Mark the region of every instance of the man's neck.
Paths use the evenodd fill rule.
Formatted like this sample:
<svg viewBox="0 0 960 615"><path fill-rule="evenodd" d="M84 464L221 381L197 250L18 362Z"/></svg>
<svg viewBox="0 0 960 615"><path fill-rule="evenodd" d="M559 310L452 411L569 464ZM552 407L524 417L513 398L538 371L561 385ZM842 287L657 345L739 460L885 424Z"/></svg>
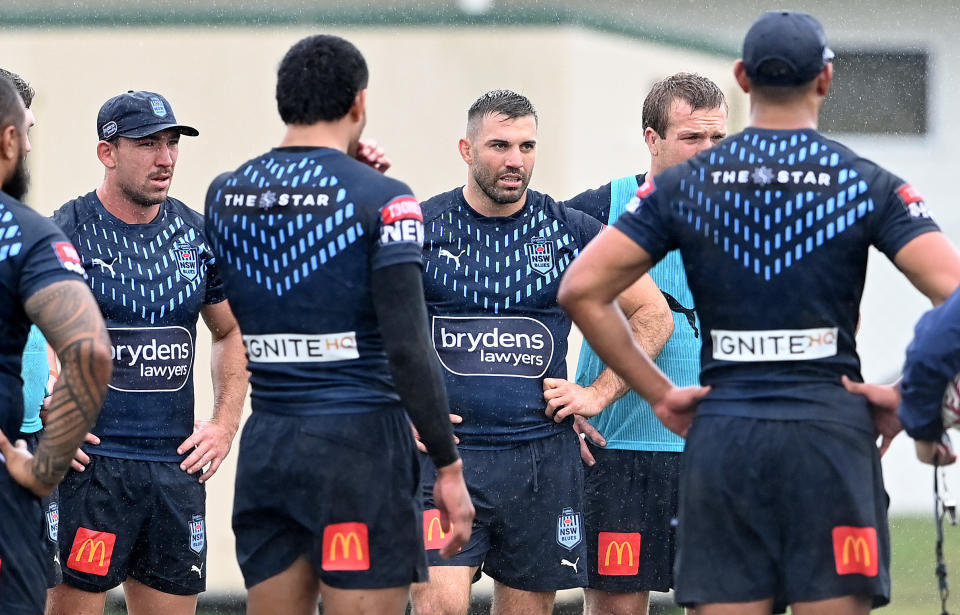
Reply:
<svg viewBox="0 0 960 615"><path fill-rule="evenodd" d="M152 222L157 216L160 210L161 204L146 206L133 202L114 186L104 182L96 191L98 198L110 214L128 224L146 224Z"/></svg>
<svg viewBox="0 0 960 615"><path fill-rule="evenodd" d="M524 207L527 195L526 188L520 199L516 202L503 204L495 202L487 195L473 182L469 180L463 189L463 195L469 206L475 211L485 217L507 217L512 215L519 211Z"/></svg>
<svg viewBox="0 0 960 615"><path fill-rule="evenodd" d="M279 147L327 147L347 153L350 145L350 136L345 126L340 122L320 122L315 124L305 125L287 125L287 131Z"/></svg>
<svg viewBox="0 0 960 615"><path fill-rule="evenodd" d="M794 103L786 104L773 104L751 101L749 127L774 130L792 130L817 129L820 105L814 99L804 99Z"/></svg>

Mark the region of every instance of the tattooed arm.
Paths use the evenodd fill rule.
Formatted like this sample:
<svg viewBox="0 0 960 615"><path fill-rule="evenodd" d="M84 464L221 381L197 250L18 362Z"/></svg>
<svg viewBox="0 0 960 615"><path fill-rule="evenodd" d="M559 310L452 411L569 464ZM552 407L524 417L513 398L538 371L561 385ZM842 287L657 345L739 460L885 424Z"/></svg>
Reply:
<svg viewBox="0 0 960 615"><path fill-rule="evenodd" d="M39 327L59 358L62 370L53 390L44 433L32 458L23 446L13 447L0 433L0 450L6 457L7 469L16 481L39 496L46 495L62 480L81 441L95 423L104 399L111 369L110 341L97 305L88 287L83 282L70 280L53 283L34 293L25 303L25 310L32 321Z"/></svg>

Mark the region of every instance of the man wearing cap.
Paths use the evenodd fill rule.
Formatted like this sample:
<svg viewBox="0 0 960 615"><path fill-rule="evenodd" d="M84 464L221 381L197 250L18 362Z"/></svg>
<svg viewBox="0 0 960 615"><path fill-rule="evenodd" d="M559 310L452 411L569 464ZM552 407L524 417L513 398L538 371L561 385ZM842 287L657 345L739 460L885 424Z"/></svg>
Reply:
<svg viewBox="0 0 960 615"><path fill-rule="evenodd" d="M67 203L56 211L53 219L75 245L110 332L114 370L101 417L92 431L100 440L100 445L84 447L91 461L84 471L70 473L61 488L60 552L64 582L52 590L47 613L102 614L107 590L123 583L130 610L178 615L196 612L196 595L205 589L206 532L204 482L213 475L228 452L237 428L247 380L240 330L224 297L214 259L204 239L202 215L167 195L177 160L180 135L197 136L198 130L178 123L168 101L158 93L132 91L109 99L99 110L97 154L106 171L100 188ZM193 369L197 319L201 315L213 335L212 366L215 407L211 421L194 421Z"/></svg>
<svg viewBox="0 0 960 615"><path fill-rule="evenodd" d="M645 182L618 221L587 248L563 278L559 298L598 354L653 406L654 412L669 429L687 438L680 480L676 600L703 614L780 612L789 604L796 615L864 613L889 601L889 535L876 435L891 436L889 411L872 414L866 399L845 391L843 380L862 381L854 337L870 245L877 247L934 303L943 302L960 283L960 256L938 229L916 188L816 131L818 115L834 74L821 24L808 14L779 11L764 14L748 31L734 75L752 103L748 129ZM701 387L676 388L632 341L614 300L619 292L673 249L679 247L703 329Z"/></svg>

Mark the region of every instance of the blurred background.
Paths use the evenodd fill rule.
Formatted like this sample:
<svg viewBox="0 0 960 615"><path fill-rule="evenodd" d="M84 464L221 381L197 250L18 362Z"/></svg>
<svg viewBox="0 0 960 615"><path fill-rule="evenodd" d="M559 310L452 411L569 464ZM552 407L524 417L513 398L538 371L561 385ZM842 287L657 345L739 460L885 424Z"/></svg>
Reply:
<svg viewBox="0 0 960 615"><path fill-rule="evenodd" d="M171 101L178 120L199 128L200 138L183 138L172 194L199 210L210 179L279 143L284 131L274 105L275 70L286 48L303 36L324 31L347 37L365 54L370 70L367 137L378 139L394 162L390 174L407 181L421 199L464 183L466 169L456 150L468 106L484 91L505 87L526 94L539 109L539 157L531 186L560 200L623 175L647 170L648 160L640 122L642 101L652 82L681 70L711 77L727 92L731 134L747 123L748 102L733 80L732 67L745 31L762 10L785 8L809 11L821 20L836 54L834 87L820 121L823 131L911 182L921 191L947 235L960 239L960 211L956 207L955 149L960 133L953 109L960 92L960 5L952 0L796 1L789 5L772 1L614 0L357 0L153 0L5 0L0 6L0 66L25 76L37 90L29 204L44 214L99 185L103 172L95 153L95 117L105 99L132 88L161 92ZM914 460L911 441L901 435L883 461L897 541L916 551L917 564L895 569L894 604L887 612L930 612L922 600L933 599L932 471ZM928 304L879 252L872 253L858 342L867 381L895 380L915 321ZM234 455L208 485L209 600L242 596L242 582L234 560L230 520ZM197 416L209 416L212 399L208 375L208 344L201 339L196 367ZM947 531L948 553L960 540L960 530ZM947 471L948 487L958 482L953 469Z"/></svg>

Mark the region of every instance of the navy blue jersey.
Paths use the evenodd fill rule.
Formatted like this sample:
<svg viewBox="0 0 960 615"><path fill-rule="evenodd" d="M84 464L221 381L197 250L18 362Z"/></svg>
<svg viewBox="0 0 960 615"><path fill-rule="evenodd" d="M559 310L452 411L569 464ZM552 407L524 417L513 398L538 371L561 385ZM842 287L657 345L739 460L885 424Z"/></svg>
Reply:
<svg viewBox="0 0 960 615"><path fill-rule="evenodd" d="M955 291L944 303L928 311L916 324L913 340L908 347L900 386L902 398L899 414L905 430L912 438L928 441L938 441L943 431L941 414L943 403L956 404L960 391L951 383L960 371L960 291Z"/></svg>
<svg viewBox="0 0 960 615"><path fill-rule="evenodd" d="M371 411L400 402L392 383L370 291L370 271L397 264L420 263L423 232L421 211L409 188L400 181L386 177L335 149L294 147L274 149L243 164L235 171L215 181L208 193L206 212L208 237L220 262L228 296L243 333L251 375L253 411L306 415Z"/></svg>
<svg viewBox="0 0 960 615"><path fill-rule="evenodd" d="M193 370L197 322L202 306L225 300L213 257L204 239L202 216L174 198L166 198L155 220L145 224L127 224L108 212L94 191L64 204L52 216L54 221L72 241L79 255L110 335L113 372L101 414L92 432L99 436L102 443L89 451L106 456L153 461L178 461L177 446L193 432L194 410Z"/></svg>
<svg viewBox="0 0 960 615"><path fill-rule="evenodd" d="M11 438L18 434L23 416L23 401L21 373L21 360L31 324L24 310L24 304L35 292L52 283L65 280L82 280L83 269L73 247L56 226L23 204L0 191L0 429Z"/></svg>
<svg viewBox="0 0 960 615"><path fill-rule="evenodd" d="M778 131L751 128L644 183L634 203L615 225L658 260L675 247L681 250L689 283L704 328L701 382L715 387L701 407L701 412L773 418L834 420L872 431L865 400L846 393L840 384L840 374L861 380L854 338L869 249L872 244L891 259L911 239L937 228L918 192L902 180L814 130ZM743 401L765 402L760 407Z"/></svg>
<svg viewBox="0 0 960 615"><path fill-rule="evenodd" d="M563 205L583 212L604 224L608 224L610 219L611 203L611 194L612 182L609 182L598 188L587 190L563 202ZM638 185L643 184L645 179L645 174L637 174L636 178Z"/></svg>
<svg viewBox="0 0 960 615"><path fill-rule="evenodd" d="M560 277L578 253L603 228L599 222L578 211L567 209L546 195L528 189L524 208L509 217L484 217L469 207L460 188L434 197L423 203L425 232L424 285L435 346L444 371L451 410L465 420L454 428L464 448L505 447L550 435L569 426L560 426L545 416L542 383L544 377L566 378L567 337L572 323L555 301Z"/></svg>

